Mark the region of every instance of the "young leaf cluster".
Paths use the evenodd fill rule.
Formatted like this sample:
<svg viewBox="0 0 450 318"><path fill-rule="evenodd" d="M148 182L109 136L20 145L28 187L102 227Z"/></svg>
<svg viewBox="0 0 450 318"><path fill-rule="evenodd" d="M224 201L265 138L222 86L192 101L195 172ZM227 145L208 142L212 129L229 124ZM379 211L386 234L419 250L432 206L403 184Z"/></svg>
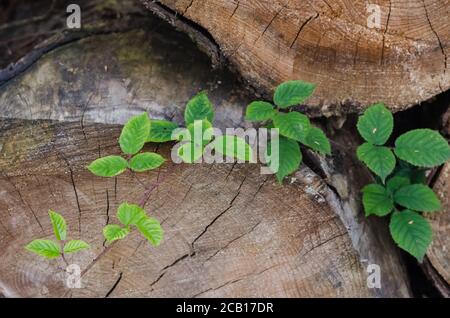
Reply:
<svg viewBox="0 0 450 318"><path fill-rule="evenodd" d="M383 216L390 215L390 233L397 245L421 261L432 241L432 232L431 227L427 220L421 216L420 212L435 212L441 210L441 202L437 196L430 187L426 185L425 169L441 165L450 158L450 148L446 140L436 131L428 129L417 129L404 133L395 140L395 145L393 149L385 145L391 136L394 126L393 114L381 103L369 107L359 119L357 124L357 128L365 143L357 148L357 157L377 176L377 183L367 185L362 189L363 197L363 204L366 216L372 215Z"/></svg>
<svg viewBox="0 0 450 318"><path fill-rule="evenodd" d="M284 177L296 171L300 165L302 158L302 154L300 148L299 143L325 155L331 153L331 149L329 141L322 130L312 125L308 117L301 113L296 111L291 111L285 112L291 107L302 103L308 99L313 93L316 85L305 82L296 80L282 83L276 89L273 98L274 105L271 103L263 101L255 101L249 104L246 110L246 120L254 122L267 122L269 127L273 127L278 129L280 134L279 143L279 166L278 171L274 171L279 182L281 183ZM266 159L270 160L269 155Z"/></svg>

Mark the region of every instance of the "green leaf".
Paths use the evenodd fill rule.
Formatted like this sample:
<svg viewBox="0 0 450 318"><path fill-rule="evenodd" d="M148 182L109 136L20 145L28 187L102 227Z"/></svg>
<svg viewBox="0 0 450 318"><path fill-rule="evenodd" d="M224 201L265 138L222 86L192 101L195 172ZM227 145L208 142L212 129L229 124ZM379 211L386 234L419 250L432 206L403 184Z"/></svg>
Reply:
<svg viewBox="0 0 450 318"><path fill-rule="evenodd" d="M392 215L389 227L392 238L397 244L401 248L417 258L417 259L421 263L426 253L428 247L432 241L432 230L429 222L417 213L409 210L405 210L401 212L396 212Z"/></svg>
<svg viewBox="0 0 450 318"><path fill-rule="evenodd" d="M369 169L381 178L383 182L387 176L391 174L395 167L396 161L395 156L389 148L381 146L374 146L369 143L365 143L358 147L357 151L357 155L358 159L362 161L366 164Z"/></svg>
<svg viewBox="0 0 450 318"><path fill-rule="evenodd" d="M252 158L252 149L248 143L242 138L237 136L227 135L222 135L216 137L213 143L213 147L215 151L228 157L236 158L243 161L250 161Z"/></svg>
<svg viewBox="0 0 450 318"><path fill-rule="evenodd" d="M122 228L121 226L114 224L109 224L111 225L106 225L103 229L103 234L106 240L109 242L125 238L129 233L129 230L126 228Z"/></svg>
<svg viewBox="0 0 450 318"><path fill-rule="evenodd" d="M160 155L156 153L144 152L146 153L141 153L137 154L130 159L129 164L130 169L134 171L141 172L154 169L157 168L162 165L165 161L165 159Z"/></svg>
<svg viewBox="0 0 450 318"><path fill-rule="evenodd" d="M151 119L150 122L150 129L146 142L156 142L160 143L169 141L173 140L172 136L172 132L177 128L178 128L178 124L170 121L164 120L157 120Z"/></svg>
<svg viewBox="0 0 450 318"><path fill-rule="evenodd" d="M214 112L213 107L207 96L206 92L200 92L188 102L186 107L184 116L186 125L187 126L192 123L196 120L201 120L206 119L212 123L214 118Z"/></svg>
<svg viewBox="0 0 450 318"><path fill-rule="evenodd" d="M274 102L278 107L282 108L286 108L292 106L297 105L303 102L310 97L313 93L317 85L314 84L297 80L292 81L288 81L281 84L276 88L274 95Z"/></svg>
<svg viewBox="0 0 450 318"><path fill-rule="evenodd" d="M368 142L375 145L382 145L386 143L392 133L394 124L393 117L392 113L381 103L369 107L359 119L357 124L357 128L362 137Z"/></svg>
<svg viewBox="0 0 450 318"><path fill-rule="evenodd" d="M163 237L164 232L159 222L155 219L151 217L148 217L141 220L137 223L137 227L143 236L147 238L147 239L152 245L157 246L159 245Z"/></svg>
<svg viewBox="0 0 450 318"><path fill-rule="evenodd" d="M428 129L417 129L408 132L398 137L395 143L395 154L401 159L413 165L421 167L432 167L440 165L446 162L450 157L450 148L446 140L436 131Z"/></svg>
<svg viewBox="0 0 450 318"><path fill-rule="evenodd" d="M122 130L121 134L119 138L119 143L121 148L124 153L129 154L135 154L141 150L148 137L151 126L149 118L146 112L142 114L137 116L132 117L124 126Z"/></svg>
<svg viewBox="0 0 450 318"><path fill-rule="evenodd" d="M53 228L55 236L57 240L66 240L67 228L65 219L59 214L51 210L48 211L49 215Z"/></svg>
<svg viewBox="0 0 450 318"><path fill-rule="evenodd" d="M387 188L390 192L392 194L394 193L399 189L410 184L410 180L408 177L402 176L394 176L387 181L386 186Z"/></svg>
<svg viewBox="0 0 450 318"><path fill-rule="evenodd" d="M305 140L304 139L303 144L323 154L331 154L331 147L328 139L322 130L316 127L312 126L308 129Z"/></svg>
<svg viewBox="0 0 450 318"><path fill-rule="evenodd" d="M121 223L126 226L131 225L135 225L142 219L146 217L146 215L145 210L141 207L137 205L133 204L129 204L125 202L120 205L118 209L117 216Z"/></svg>
<svg viewBox="0 0 450 318"><path fill-rule="evenodd" d="M205 120L196 120L192 123L188 125L187 129L189 133L188 138L186 138L186 140L195 142L197 145L201 145L205 146L212 139L213 135L212 125L208 120L204 119Z"/></svg>
<svg viewBox="0 0 450 318"><path fill-rule="evenodd" d="M245 119L249 121L262 121L271 119L276 112L273 105L267 102L261 101L255 101L251 103L247 106Z"/></svg>
<svg viewBox="0 0 450 318"><path fill-rule="evenodd" d="M298 142L291 139L280 136L279 139L279 144L278 155L275 150L271 142L269 149L266 154L266 159L269 166L274 173L276 173L276 178L280 184L286 176L298 170L299 167L302 160L302 154ZM277 165L273 158L278 161L278 168L277 170L272 167Z"/></svg>
<svg viewBox="0 0 450 318"><path fill-rule="evenodd" d="M180 158L181 158L183 162L188 163L193 163L195 162L202 157L204 149L205 148L201 145L196 145L195 143L191 142L185 142L177 149L177 153Z"/></svg>
<svg viewBox="0 0 450 318"><path fill-rule="evenodd" d="M68 254L80 251L86 249L90 248L89 244L81 240L72 240L68 242L67 242L64 247L64 250L63 250L65 254Z"/></svg>
<svg viewBox="0 0 450 318"><path fill-rule="evenodd" d="M128 165L127 161L123 158L119 156L112 155L104 157L95 160L86 168L96 176L107 177L111 177L116 176L120 174L125 171Z"/></svg>
<svg viewBox="0 0 450 318"><path fill-rule="evenodd" d="M372 215L383 216L387 215L393 210L394 206L393 200L389 193L383 186L376 184L369 184L362 189L363 195L363 204L366 216Z"/></svg>
<svg viewBox="0 0 450 318"><path fill-rule="evenodd" d="M275 128L278 128L281 135L298 141L304 142L306 138L307 133L310 127L310 122L308 118L304 115L298 112L291 112L287 113L278 113L273 117L273 121Z"/></svg>
<svg viewBox="0 0 450 318"><path fill-rule="evenodd" d="M395 192L394 198L395 202L402 206L412 210L418 211L429 212L438 211L441 209L441 205L440 201L437 196L432 189L425 185L421 184L413 184L401 188Z"/></svg>
<svg viewBox="0 0 450 318"><path fill-rule="evenodd" d="M51 259L59 257L61 253L60 250L60 246L54 242L50 240L42 239L38 239L31 242L27 245L26 244L25 249L38 255Z"/></svg>

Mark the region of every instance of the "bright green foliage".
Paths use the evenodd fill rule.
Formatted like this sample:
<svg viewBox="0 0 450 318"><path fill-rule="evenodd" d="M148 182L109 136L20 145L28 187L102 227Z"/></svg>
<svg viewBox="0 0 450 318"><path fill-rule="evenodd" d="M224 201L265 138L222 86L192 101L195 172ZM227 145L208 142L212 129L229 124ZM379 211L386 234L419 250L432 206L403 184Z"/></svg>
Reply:
<svg viewBox="0 0 450 318"><path fill-rule="evenodd" d="M401 159L413 165L420 167L432 167L440 165L447 161L450 157L450 148L447 141L436 131L428 129L417 129L408 132L398 137L395 143L395 154Z"/></svg>
<svg viewBox="0 0 450 318"><path fill-rule="evenodd" d="M441 204L437 196L432 189L425 185L419 184L413 184L411 185L407 185L397 190L394 195L394 199L396 203L400 205L409 209L417 211L430 212L439 211L441 208Z"/></svg>
<svg viewBox="0 0 450 318"><path fill-rule="evenodd" d="M145 210L141 207L137 205L133 204L129 204L125 202L121 204L118 208L117 216L123 225L127 226L131 225L135 225L142 219L146 217Z"/></svg>
<svg viewBox="0 0 450 318"><path fill-rule="evenodd" d="M246 119L250 121L270 121L264 126L269 129L277 128L280 135L279 158L275 158L268 148L267 159L269 167L276 175L277 180L281 183L285 176L289 175L297 170L302 160L302 156L298 142L324 155L331 154L331 144L322 130L311 125L309 118L299 112L295 111L284 112L284 109L301 104L312 95L316 87L314 84L296 80L282 83L276 88L273 99L276 109L269 102L256 101L249 104L246 111Z"/></svg>
<svg viewBox="0 0 450 318"><path fill-rule="evenodd" d="M66 240L67 228L65 219L59 214L51 210L48 211L49 215L53 228L55 236L57 240Z"/></svg>
<svg viewBox="0 0 450 318"><path fill-rule="evenodd" d="M267 102L261 101L255 101L251 103L247 106L245 119L249 121L263 121L271 119L276 113L276 110L275 110L273 105Z"/></svg>
<svg viewBox="0 0 450 318"><path fill-rule="evenodd" d="M188 142L181 144L181 146L177 149L177 153L180 158L181 158L183 162L191 164L192 163L196 162L202 157L204 149L202 145L197 145L193 142Z"/></svg>
<svg viewBox="0 0 450 318"><path fill-rule="evenodd" d="M421 262L428 248L432 241L432 230L428 221L417 213L409 210L405 210L400 212L396 212L392 215L389 227L390 231L392 237L399 247L403 249L415 257Z"/></svg>
<svg viewBox="0 0 450 318"><path fill-rule="evenodd" d="M206 119L212 123L214 118L214 112L212 104L209 100L205 92L200 92L193 98L188 102L186 107L184 116L186 125L192 124L195 120L201 120Z"/></svg>
<svg viewBox="0 0 450 318"><path fill-rule="evenodd" d="M165 120L159 120L151 119L150 122L150 130L146 141L149 142L156 142L160 143L169 141L173 140L172 137L172 133L177 127L178 129L178 124Z"/></svg>
<svg viewBox="0 0 450 318"><path fill-rule="evenodd" d="M87 167L89 171L97 176L106 177L111 177L116 176L120 174L125 171L128 165L127 161L123 158L119 156L113 155L103 157L95 160Z"/></svg>
<svg viewBox="0 0 450 318"><path fill-rule="evenodd" d="M67 242L65 246L64 247L64 253L67 254L73 253L90 248L89 244L81 240L72 240L68 242Z"/></svg>
<svg viewBox="0 0 450 318"><path fill-rule="evenodd" d="M59 244L51 240L45 239L36 239L31 242L25 246L25 249L38 255L50 259L56 258L65 254L77 252L86 249L90 247L87 243L81 240L72 240L68 242L64 245L63 252L61 252L61 248ZM67 228L65 219L59 214L49 209L49 215L52 225L55 237L58 241L65 241L67 234Z"/></svg>
<svg viewBox="0 0 450 318"><path fill-rule="evenodd" d="M362 137L369 143L376 145L384 145L387 141L392 133L394 124L393 119L393 115L382 103L376 104L370 107L365 111L364 115L359 118L357 125L358 130Z"/></svg>
<svg viewBox="0 0 450 318"><path fill-rule="evenodd" d="M51 259L59 257L61 255L60 246L56 243L53 241L45 239L36 239L25 246L25 249L38 255Z"/></svg>
<svg viewBox="0 0 450 318"><path fill-rule="evenodd" d="M228 157L236 158L243 161L250 161L252 158L252 149L246 142L243 138L237 136L227 135L223 135L215 138L213 145L215 151L219 153Z"/></svg>
<svg viewBox="0 0 450 318"><path fill-rule="evenodd" d="M357 148L357 155L358 159L364 162L370 170L380 177L383 182L392 172L394 170L396 162L395 156L389 148L381 146L375 146L369 143L365 143Z"/></svg>
<svg viewBox="0 0 450 318"><path fill-rule="evenodd" d="M137 154L131 158L128 164L130 169L137 172L141 172L158 168L159 167L165 162L165 159L160 155L155 153L145 152L146 153L141 153Z"/></svg>
<svg viewBox="0 0 450 318"><path fill-rule="evenodd" d="M132 117L124 126L120 135L119 140L120 147L125 154L135 154L141 150L145 143L148 137L150 129L150 121L146 112L142 114L137 116Z"/></svg>
<svg viewBox="0 0 450 318"><path fill-rule="evenodd" d="M363 203L366 216L373 214L379 216L385 216L394 211L391 218L390 229L392 236L397 245L421 261L431 241L431 226L418 212L433 212L441 210L441 204L438 197L426 183L425 168L433 167L445 163L450 157L450 148L446 140L436 131L428 129L418 129L407 132L396 139L394 152L383 144L387 142L393 131L393 117L389 110L382 104L377 104L368 108L358 121L357 128L362 137L367 141L357 149L357 155L379 179L383 183L387 180L386 185L376 184L370 184L363 189ZM408 210L397 212L404 208Z"/></svg>
<svg viewBox="0 0 450 318"><path fill-rule="evenodd" d="M126 228L122 228L121 226L114 224L109 224L111 225L106 225L103 230L103 234L106 240L109 242L125 238L129 233L129 230Z"/></svg>
<svg viewBox="0 0 450 318"><path fill-rule="evenodd" d="M302 160L302 155L299 144L294 140L280 136L279 139L279 145L278 154L274 151L273 147L269 147L268 152L270 156L266 156L269 166L272 166L274 163L269 159L275 156L278 160L278 170L273 172L276 172L276 178L280 184L286 176L296 171L299 167Z"/></svg>
<svg viewBox="0 0 450 318"><path fill-rule="evenodd" d="M281 84L276 88L274 95L274 103L280 108L285 108L297 105L302 103L312 95L315 89L316 85L298 80L288 81Z"/></svg>
<svg viewBox="0 0 450 318"><path fill-rule="evenodd" d="M163 231L159 222L155 219L151 217L147 217L142 219L136 224L137 228L142 235L154 246L158 246L162 240L164 232Z"/></svg>
<svg viewBox="0 0 450 318"><path fill-rule="evenodd" d="M304 115L298 112L290 112L288 113L278 113L273 117L273 121L275 128L278 128L281 135L297 141L305 141L307 133L310 127L310 122L308 118Z"/></svg>
<svg viewBox="0 0 450 318"><path fill-rule="evenodd" d="M377 184L369 184L363 188L363 203L366 216L372 215L383 216L388 215L392 211L394 207L394 203L392 197L388 191L382 186Z"/></svg>

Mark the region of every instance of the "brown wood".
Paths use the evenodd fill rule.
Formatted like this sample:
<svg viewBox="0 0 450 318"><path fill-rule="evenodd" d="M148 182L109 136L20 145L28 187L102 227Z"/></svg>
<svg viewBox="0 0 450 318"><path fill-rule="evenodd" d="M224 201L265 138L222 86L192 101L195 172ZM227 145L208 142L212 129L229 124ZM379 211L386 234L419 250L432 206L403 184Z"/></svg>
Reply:
<svg viewBox="0 0 450 318"><path fill-rule="evenodd" d="M276 85L285 80L300 79L319 84L315 97L308 101L306 110L311 113L327 115L358 110L376 102L383 101L394 111L401 110L425 100L450 88L450 76L447 59L450 42L449 1L416 0L412 1L380 0L369 2L379 5L381 10L381 25L380 29L367 27L367 1L279 0L164 0L155 2L144 0L149 9L179 26L184 22L177 19L179 15L195 23L209 34L224 56L249 83L268 96ZM179 27L185 32L186 27Z"/></svg>

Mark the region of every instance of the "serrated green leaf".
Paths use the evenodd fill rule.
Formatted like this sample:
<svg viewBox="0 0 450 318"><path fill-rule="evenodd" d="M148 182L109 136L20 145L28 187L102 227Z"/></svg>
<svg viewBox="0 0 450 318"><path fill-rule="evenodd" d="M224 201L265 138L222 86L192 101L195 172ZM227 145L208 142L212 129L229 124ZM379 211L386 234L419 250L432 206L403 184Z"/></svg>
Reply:
<svg viewBox="0 0 450 318"><path fill-rule="evenodd" d="M129 233L129 230L126 228L122 228L121 226L114 224L109 224L111 225L106 225L103 229L103 234L106 240L109 242L125 238Z"/></svg>
<svg viewBox="0 0 450 318"><path fill-rule="evenodd" d="M438 211L441 209L441 205L440 201L437 196L432 189L425 185L419 184L412 184L401 188L396 191L394 197L394 201L398 204L406 208L417 211L430 212Z"/></svg>
<svg viewBox="0 0 450 318"><path fill-rule="evenodd" d="M286 176L298 170L299 167L302 160L302 154L300 150L299 144L294 140L280 136L279 141L278 153L274 150L276 149L271 142L269 145L269 148L266 153L266 159L268 164L271 169L276 175L278 182L281 183ZM273 169L277 167L276 160L278 161L278 170Z"/></svg>
<svg viewBox="0 0 450 318"><path fill-rule="evenodd" d="M357 124L357 128L362 137L368 142L375 145L382 145L386 143L392 133L394 124L393 120L393 116L391 112L381 103L369 107L359 119Z"/></svg>
<svg viewBox="0 0 450 318"><path fill-rule="evenodd" d="M313 126L310 126L310 127L307 132L305 140L304 139L303 144L323 154L331 154L331 147L328 139L324 133L321 129Z"/></svg>
<svg viewBox="0 0 450 318"><path fill-rule="evenodd" d="M362 189L363 195L363 204L366 216L372 215L383 216L388 215L392 211L394 207L394 203L392 198L387 190L383 186L376 184L369 184Z"/></svg>
<svg viewBox="0 0 450 318"><path fill-rule="evenodd" d="M59 214L51 210L48 211L49 215L53 228L55 236L57 240L66 240L67 228L65 219Z"/></svg>
<svg viewBox="0 0 450 318"><path fill-rule="evenodd" d="M214 112L212 104L209 100L206 92L200 92L188 102L186 107L184 116L186 125L187 126L192 123L196 120L200 120L207 119L212 124L214 117Z"/></svg>
<svg viewBox="0 0 450 318"><path fill-rule="evenodd" d="M369 169L381 178L383 182L387 176L391 174L395 167L396 161L395 156L389 148L381 146L375 146L369 143L365 143L357 148L357 155L358 159L364 162Z"/></svg>
<svg viewBox="0 0 450 318"><path fill-rule="evenodd" d="M93 161L87 168L90 172L97 176L106 177L111 177L116 176L120 174L125 171L128 165L127 161L123 158L119 156L111 155L104 157L100 158Z"/></svg>
<svg viewBox="0 0 450 318"><path fill-rule="evenodd" d="M177 127L178 129L178 124L170 121L164 120L159 120L151 119L150 122L150 129L146 142L156 142L160 143L169 141L174 140L172 137L172 133Z"/></svg>
<svg viewBox="0 0 450 318"><path fill-rule="evenodd" d="M386 187L390 192L392 194L394 193L399 189L410 184L410 180L409 178L404 176L400 176L396 175L388 180L386 184Z"/></svg>
<svg viewBox="0 0 450 318"><path fill-rule="evenodd" d="M278 113L273 117L273 121L275 128L278 128L281 135L301 142L305 141L307 133L310 128L310 122L308 118L304 115L298 112L290 112L288 113Z"/></svg>
<svg viewBox="0 0 450 318"><path fill-rule="evenodd" d="M392 214L391 220L389 225L391 236L398 246L417 258L418 261L421 262L426 253L427 250L432 241L432 230L429 222L417 213L409 210L405 210L401 212L396 212Z"/></svg>
<svg viewBox="0 0 450 318"><path fill-rule="evenodd" d="M130 169L137 172L141 172L158 168L159 167L165 162L165 159L160 155L156 153L144 152L146 153L141 153L137 154L131 158L128 164Z"/></svg>
<svg viewBox="0 0 450 318"><path fill-rule="evenodd" d="M192 123L188 125L187 129L189 133L187 138L184 140L193 142L197 144L195 145L200 145L204 146L209 143L213 137L213 134L212 125L208 120L204 119L205 120L196 120Z"/></svg>
<svg viewBox="0 0 450 318"><path fill-rule="evenodd" d="M164 233L159 221L151 217L147 217L147 218L142 219L136 224L137 228L141 233L152 245L157 246L159 245L163 238Z"/></svg>
<svg viewBox="0 0 450 318"><path fill-rule="evenodd" d="M312 95L317 85L307 82L296 80L293 81L288 81L281 84L276 88L274 95L274 102L277 106L281 108L285 108L297 105L304 102L306 100Z"/></svg>
<svg viewBox="0 0 450 318"><path fill-rule="evenodd" d="M91 246L87 243L81 240L72 240L68 242L65 245L63 250L65 254L68 254L91 248L89 247Z"/></svg>
<svg viewBox="0 0 450 318"><path fill-rule="evenodd" d="M119 138L119 143L121 148L124 153L129 154L135 154L141 150L145 143L148 137L151 126L149 118L146 112L142 114L132 117L124 126L122 130L121 134Z"/></svg>
<svg viewBox="0 0 450 318"><path fill-rule="evenodd" d="M129 204L125 202L120 205L118 209L117 216L121 223L126 226L131 225L135 225L142 219L146 217L146 215L145 210L141 207L137 205L133 204Z"/></svg>
<svg viewBox="0 0 450 318"><path fill-rule="evenodd" d="M222 136L217 136L213 142L213 147L215 151L225 156L235 158L239 160L246 161L250 161L252 158L252 149L248 143L242 138L237 136L227 135L220 135Z"/></svg>
<svg viewBox="0 0 450 318"><path fill-rule="evenodd" d="M276 112L273 105L267 102L261 101L255 101L251 103L247 106L245 118L248 121L262 121L271 119L275 114Z"/></svg>
<svg viewBox="0 0 450 318"><path fill-rule="evenodd" d="M401 159L413 165L421 167L432 167L440 165L446 162L450 157L450 148L447 141L436 131L429 129L417 129L408 132L398 137L395 143L395 154Z"/></svg>
<svg viewBox="0 0 450 318"><path fill-rule="evenodd" d="M195 162L201 158L203 154L204 148L202 145L196 145L195 143L191 142L184 142L177 150L177 155L181 158L183 162L188 163L190 164Z"/></svg>
<svg viewBox="0 0 450 318"><path fill-rule="evenodd" d="M60 246L56 243L50 240L42 239L38 239L31 242L27 245L26 244L25 249L38 255L51 259L59 257L61 254L60 250Z"/></svg>

